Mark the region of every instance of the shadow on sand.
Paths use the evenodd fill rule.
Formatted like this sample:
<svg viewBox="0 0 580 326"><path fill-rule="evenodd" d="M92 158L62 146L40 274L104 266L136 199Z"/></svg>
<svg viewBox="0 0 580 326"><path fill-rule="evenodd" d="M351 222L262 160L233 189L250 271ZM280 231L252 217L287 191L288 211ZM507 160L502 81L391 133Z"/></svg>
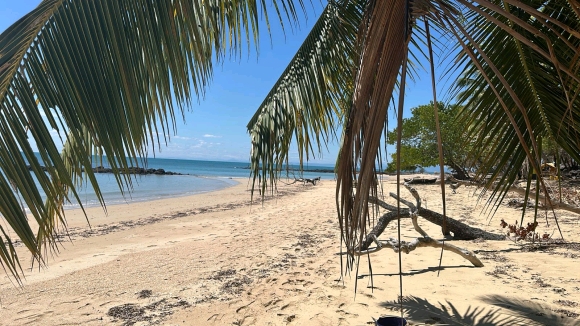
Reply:
<svg viewBox="0 0 580 326"><path fill-rule="evenodd" d="M545 325L559 326L580 325L580 320L566 317L536 303L526 300L516 299L498 295L480 297L480 299L491 306L483 307L469 307L463 314L450 302L433 304L426 300L412 296L403 298L404 317L413 322L409 325L454 325L494 326L499 325L512 326L519 325L523 326L534 325L540 326ZM400 304L396 302L385 302L380 305L393 310L399 310Z"/></svg>
<svg viewBox="0 0 580 326"><path fill-rule="evenodd" d="M423 269L415 270L411 270L407 272L402 273L403 276L408 276L421 274L430 272L434 272L443 271L448 269L469 268L479 268L471 265L453 265L455 266L428 267ZM377 273L373 273L373 277L380 276L398 276L400 273L382 273L384 274ZM371 276L368 274L359 274L357 277L361 279Z"/></svg>

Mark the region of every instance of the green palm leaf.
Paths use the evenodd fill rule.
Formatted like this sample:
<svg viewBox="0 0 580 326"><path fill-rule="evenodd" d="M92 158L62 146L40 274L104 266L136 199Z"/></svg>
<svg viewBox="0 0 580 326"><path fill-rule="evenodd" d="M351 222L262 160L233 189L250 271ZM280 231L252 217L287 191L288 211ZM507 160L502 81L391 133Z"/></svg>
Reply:
<svg viewBox="0 0 580 326"><path fill-rule="evenodd" d="M288 163L288 155L291 139L295 137L298 148L300 165L312 155L316 155L315 146L320 154L323 146L336 136L337 125L344 115L345 107L349 106L352 90L352 70L357 60L356 37L362 18L362 14L366 1L330 1L298 51L249 122L247 127L252 141L251 166L254 188L259 182L263 194L266 190L267 179L272 180L271 186L274 190L274 181L284 165Z"/></svg>
<svg viewBox="0 0 580 326"><path fill-rule="evenodd" d="M131 166L142 164L150 143L160 145L159 134L167 135L174 130L176 114L183 111L194 97L201 97L212 78L213 65L229 54L239 54L246 44L258 43L259 16L269 17L265 1L217 0L192 1L180 0L139 0L123 1L45 0L34 10L3 32L0 37L0 213L11 230L0 229L0 263L15 276L20 268L16 259L11 232L25 244L36 260L42 263L42 245L54 244L56 231L66 223L59 205L77 196L74 187L82 178L92 185L103 204L92 170L92 154L106 155L121 189L131 188L131 177L121 172ZM279 0L272 2L279 20L297 21L297 5L303 7L302 1ZM51 129L56 130L66 143L62 158L51 136ZM21 202L27 207L39 226L37 232L31 229ZM34 153L29 143L29 137L38 145L38 154ZM46 201L42 200L40 189L46 196Z"/></svg>
<svg viewBox="0 0 580 326"><path fill-rule="evenodd" d="M579 160L578 147L578 79L577 68L578 64L579 24L578 18L572 7L561 1L540 2L528 1L525 5L517 3L526 10L503 2L493 9L505 8L504 14L485 8L476 8L468 18L473 22L467 31L495 65L506 82L503 86L496 77L494 84L502 100L511 110L517 128L511 123L482 74L495 75L488 66L484 64L484 73L473 64L467 65L463 72L464 83L458 84L464 92L458 99L468 104L462 116L467 125L472 125L473 137L479 137L480 151L473 156L481 162L481 174L494 169L493 176L488 185L492 190L492 203L499 204L516 178L519 171L526 159L536 163L536 172L541 151L538 145L543 138L553 140L574 158ZM523 131L524 144L519 140L515 130ZM515 100L521 101L524 110L518 109ZM516 98L506 90L508 86L517 94ZM532 157L525 152L526 146L532 150ZM537 16L545 18L550 23L542 23ZM530 40L531 44L522 42L521 37ZM520 37L512 37L516 32ZM511 52L518 55L506 55ZM467 60L464 54L461 59Z"/></svg>

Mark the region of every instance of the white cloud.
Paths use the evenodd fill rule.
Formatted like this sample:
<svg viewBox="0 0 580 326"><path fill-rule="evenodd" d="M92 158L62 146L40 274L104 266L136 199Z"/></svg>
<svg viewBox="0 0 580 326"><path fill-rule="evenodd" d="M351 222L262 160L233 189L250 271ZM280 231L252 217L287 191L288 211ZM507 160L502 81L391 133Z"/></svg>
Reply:
<svg viewBox="0 0 580 326"><path fill-rule="evenodd" d="M189 147L193 148L200 148L207 144L206 142L202 140L198 140L197 144L194 144Z"/></svg>
<svg viewBox="0 0 580 326"><path fill-rule="evenodd" d="M204 134L203 137L208 138L221 138L221 136L214 135L210 134Z"/></svg>

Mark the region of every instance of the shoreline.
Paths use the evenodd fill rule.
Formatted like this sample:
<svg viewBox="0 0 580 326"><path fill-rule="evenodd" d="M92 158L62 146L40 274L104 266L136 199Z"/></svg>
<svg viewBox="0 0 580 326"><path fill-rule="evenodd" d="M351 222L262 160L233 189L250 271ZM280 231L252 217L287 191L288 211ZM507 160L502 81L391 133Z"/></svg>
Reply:
<svg viewBox="0 0 580 326"><path fill-rule="evenodd" d="M234 182L222 188L194 193L180 194L163 198L151 198L135 199L130 201L108 204L104 207L98 204L94 205L83 206L86 213L86 219L80 206L71 206L65 207L68 235L63 231L59 232L59 238L66 241L69 235L86 232L91 229L96 230L100 227L108 227L115 224L129 226L129 227L159 222L165 218L169 219L202 213L210 213L221 207L236 208L254 205L260 205L261 199L257 189L252 203L250 199L250 188L242 182L244 178L227 177ZM265 196L265 202L290 194L283 191L278 194ZM98 231L88 232L88 234L99 233ZM33 230L36 226L32 220ZM114 230L118 228L113 226Z"/></svg>
<svg viewBox="0 0 580 326"><path fill-rule="evenodd" d="M193 196L206 193L218 191L241 184L244 178L234 177L225 177L203 176L188 175L182 174L182 176L188 176L203 179L209 179L221 181L226 184L218 188L209 190L201 190L194 192L176 193L160 197L157 194L157 197L139 196L132 199L128 190L125 195L121 195L120 190L113 195L111 199L104 198L106 206L109 207L119 205L125 205L136 204L141 202L145 202L177 198ZM95 202L83 203L84 209L95 207L103 207L97 200L91 200ZM77 203L75 204L69 204L64 206L65 211L81 209L81 205ZM95 196L94 193L90 193L91 196ZM82 197L82 195L79 191L79 196Z"/></svg>

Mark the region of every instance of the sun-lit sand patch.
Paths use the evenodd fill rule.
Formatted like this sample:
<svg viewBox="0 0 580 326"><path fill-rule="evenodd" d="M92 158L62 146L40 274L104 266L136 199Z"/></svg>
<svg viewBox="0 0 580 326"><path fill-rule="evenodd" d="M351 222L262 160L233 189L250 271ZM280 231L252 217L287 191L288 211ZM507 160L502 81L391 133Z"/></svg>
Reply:
<svg viewBox="0 0 580 326"><path fill-rule="evenodd" d="M50 259L47 269L27 271L24 289L15 288L4 275L0 279L0 324L13 325L109 325L372 325L374 317L400 314L397 298L399 294L398 255L391 250L384 250L371 257L373 277L370 277L367 257L361 257L358 278L354 272L341 278L339 230L335 202L335 182L323 179L318 185L279 185L279 195L262 202L258 200L251 205L245 179L240 184L223 190L194 196L108 207L108 217L98 207L87 210L91 229L79 211L68 211L70 243L65 236L59 255ZM421 248L403 256L403 290L405 315L412 325L445 323L449 324L486 322L501 325L556 325L579 322L580 307L579 246L573 242L580 236L578 215L556 210L567 244L522 245L508 240L451 241L454 245L474 251L485 266L478 269L459 256L445 252L439 269L440 249ZM470 225L493 233L504 234L499 220L513 221L521 219L521 210L507 206L507 197L492 219L482 211L473 187L460 187L455 195L448 191L448 215ZM431 210L441 211L440 185L416 185L424 204ZM402 239L409 241L419 236L407 218L402 223ZM558 236L553 220L549 215L547 227L543 213L537 230ZM433 237L440 237L439 227L419 219L420 226ZM380 238L396 237L396 223L391 223ZM395 191L394 177L385 177L384 192ZM29 258L20 246L23 267L29 264ZM402 194L408 199L413 199L402 189Z"/></svg>

